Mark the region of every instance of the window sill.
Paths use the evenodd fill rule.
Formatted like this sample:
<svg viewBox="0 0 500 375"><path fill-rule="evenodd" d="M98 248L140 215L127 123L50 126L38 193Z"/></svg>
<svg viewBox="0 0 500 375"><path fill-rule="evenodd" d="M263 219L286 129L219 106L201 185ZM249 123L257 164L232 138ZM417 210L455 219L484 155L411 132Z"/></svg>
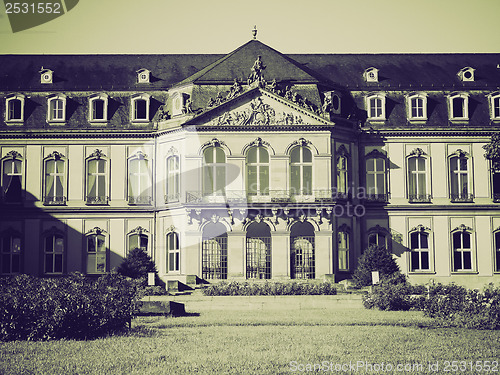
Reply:
<svg viewBox="0 0 500 375"><path fill-rule="evenodd" d="M427 270L428 271L422 270L423 271L416 270L414 271L409 271L409 274L412 275L435 275L436 273L435 271Z"/></svg>
<svg viewBox="0 0 500 375"><path fill-rule="evenodd" d="M469 274L472 275L476 275L480 273L478 271L468 270L464 270L462 271L453 271L452 270L451 275L465 275Z"/></svg>
<svg viewBox="0 0 500 375"><path fill-rule="evenodd" d="M6 125L11 126L20 126L24 125L24 121L20 119L21 120L6 120L5 123Z"/></svg>
<svg viewBox="0 0 500 375"><path fill-rule="evenodd" d="M62 126L66 125L66 121L62 120L51 120L47 121L48 125L53 126Z"/></svg>

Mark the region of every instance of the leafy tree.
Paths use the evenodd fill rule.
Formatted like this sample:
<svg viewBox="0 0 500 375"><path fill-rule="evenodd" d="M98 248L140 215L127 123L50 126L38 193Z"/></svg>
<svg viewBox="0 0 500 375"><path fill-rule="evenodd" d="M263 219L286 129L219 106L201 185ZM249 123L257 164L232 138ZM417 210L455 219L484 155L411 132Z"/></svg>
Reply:
<svg viewBox="0 0 500 375"><path fill-rule="evenodd" d="M490 160L492 163L492 167L496 170L500 170L500 134L493 134L490 143L487 144L482 147L486 151L484 155L486 159Z"/></svg>
<svg viewBox="0 0 500 375"><path fill-rule="evenodd" d="M389 251L384 246L370 245L364 252L358 261L358 265L353 276L355 285L359 287L371 285L372 283L372 271L379 271L381 278L389 276L400 272L399 267Z"/></svg>
<svg viewBox="0 0 500 375"><path fill-rule="evenodd" d="M153 272L155 273L155 279L158 280L158 276L156 266L154 262L148 254L143 250L138 248L134 248L129 252L127 256L119 267L118 266L117 272L122 275L128 277L135 279L142 279L142 283L145 287L147 284L148 273Z"/></svg>

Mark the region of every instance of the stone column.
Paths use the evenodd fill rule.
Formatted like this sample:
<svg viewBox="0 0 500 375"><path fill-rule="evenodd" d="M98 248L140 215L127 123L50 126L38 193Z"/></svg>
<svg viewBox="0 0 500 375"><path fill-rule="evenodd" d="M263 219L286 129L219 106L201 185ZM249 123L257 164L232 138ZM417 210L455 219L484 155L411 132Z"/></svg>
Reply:
<svg viewBox="0 0 500 375"><path fill-rule="evenodd" d="M196 275L202 279L202 244L202 233L198 231L186 231L182 237L186 243L181 243L181 274L190 275Z"/></svg>
<svg viewBox="0 0 500 375"><path fill-rule="evenodd" d="M277 231L275 232L271 232L272 255L271 257L272 279L290 279L290 231Z"/></svg>
<svg viewBox="0 0 500 375"><path fill-rule="evenodd" d="M246 233L243 231L232 231L227 233L227 245L228 255L227 259L228 273L228 279L246 279L245 270L245 259L246 237Z"/></svg>

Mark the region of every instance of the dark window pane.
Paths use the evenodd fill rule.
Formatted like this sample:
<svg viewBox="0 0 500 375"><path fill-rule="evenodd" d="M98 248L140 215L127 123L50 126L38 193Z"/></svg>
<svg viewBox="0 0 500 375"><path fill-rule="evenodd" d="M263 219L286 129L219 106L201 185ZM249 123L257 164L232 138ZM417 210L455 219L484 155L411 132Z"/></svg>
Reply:
<svg viewBox="0 0 500 375"><path fill-rule="evenodd" d="M462 269L461 252L454 251L456 252L453 253L454 259L454 270L460 270Z"/></svg>
<svg viewBox="0 0 500 375"><path fill-rule="evenodd" d="M414 251L412 252L411 253L411 266L412 270L415 270L420 269L419 260L419 252L415 251Z"/></svg>
<svg viewBox="0 0 500 375"><path fill-rule="evenodd" d="M470 239L470 235L471 234L463 232L463 248L466 249L470 249L471 247Z"/></svg>
<svg viewBox="0 0 500 375"><path fill-rule="evenodd" d="M472 269L471 256L471 252L469 251L465 251L464 253L463 251L464 265L464 269Z"/></svg>
<svg viewBox="0 0 500 375"><path fill-rule="evenodd" d="M428 270L429 268L429 253L425 251L421 252L421 263L422 261L421 268L423 270Z"/></svg>
<svg viewBox="0 0 500 375"><path fill-rule="evenodd" d="M429 248L428 247L428 234L424 233L421 233L420 236L420 240L421 244L420 248L425 249Z"/></svg>
<svg viewBox="0 0 500 375"><path fill-rule="evenodd" d="M419 248L418 238L419 234L420 233L411 233L410 238L411 245L411 249L415 249Z"/></svg>

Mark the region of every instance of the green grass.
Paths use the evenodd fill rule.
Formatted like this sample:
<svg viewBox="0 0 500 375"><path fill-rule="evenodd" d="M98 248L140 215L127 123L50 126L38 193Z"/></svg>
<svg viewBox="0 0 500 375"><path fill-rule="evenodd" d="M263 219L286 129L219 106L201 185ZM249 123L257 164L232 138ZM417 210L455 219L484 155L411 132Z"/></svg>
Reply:
<svg viewBox="0 0 500 375"><path fill-rule="evenodd" d="M500 358L500 332L435 327L431 319L423 317L422 312L384 312L340 305L332 309L231 309L217 310L213 305L198 309L200 315L177 318L143 317L134 320L132 332L90 341L15 342L0 343L0 374L192 374L287 374L304 372L292 372L290 362L315 364L324 361L341 364L360 361L373 364L384 362L393 364L422 363L427 371L429 362L439 361L439 371L432 374L444 374L444 360L482 361ZM361 368L357 373L367 373Z"/></svg>

